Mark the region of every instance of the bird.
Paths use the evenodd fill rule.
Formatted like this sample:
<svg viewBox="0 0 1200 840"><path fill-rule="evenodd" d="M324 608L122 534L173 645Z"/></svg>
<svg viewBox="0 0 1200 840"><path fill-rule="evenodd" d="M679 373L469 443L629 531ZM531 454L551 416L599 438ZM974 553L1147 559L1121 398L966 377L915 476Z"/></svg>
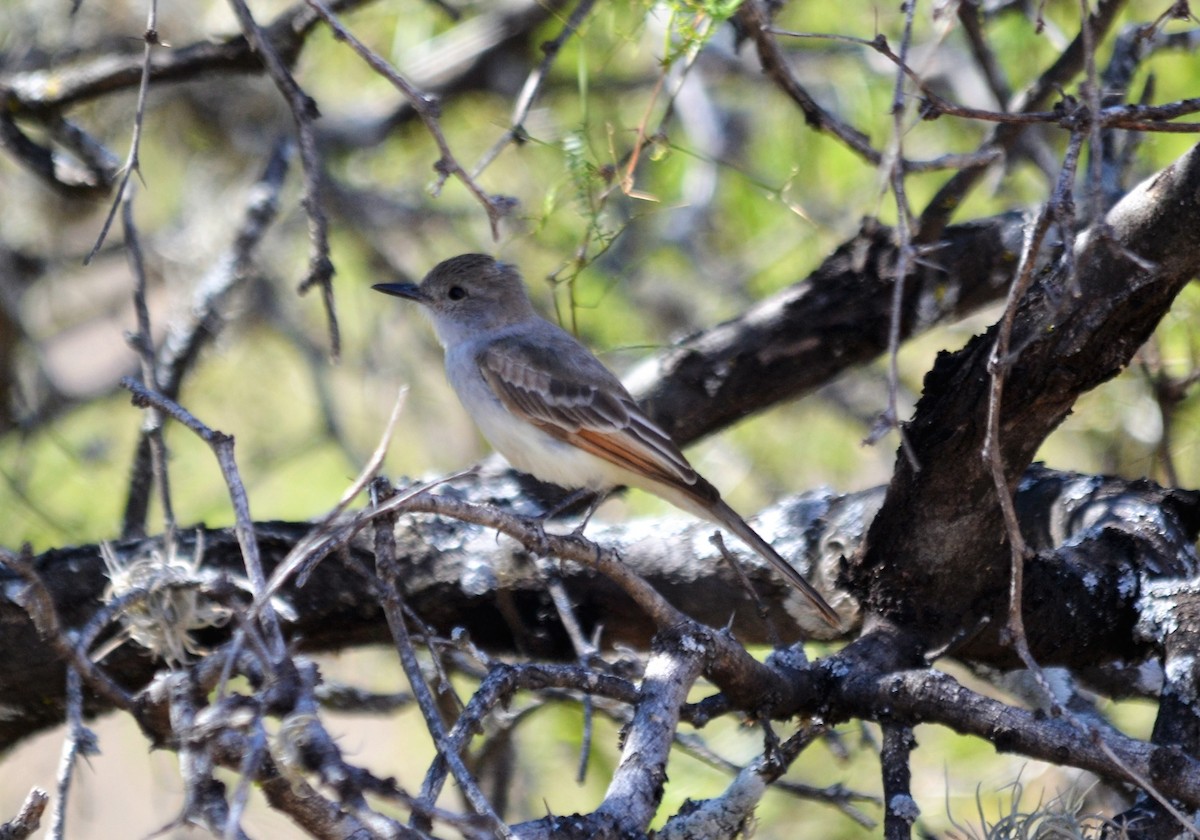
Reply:
<svg viewBox="0 0 1200 840"><path fill-rule="evenodd" d="M421 304L443 348L447 380L488 442L517 470L565 488L606 494L621 486L637 487L734 534L797 588L829 625L840 630L841 619L820 593L722 498L717 488L694 469L669 434L645 414L619 379L573 335L537 314L517 267L484 254L466 253L440 262L418 283L376 283L372 289Z"/></svg>

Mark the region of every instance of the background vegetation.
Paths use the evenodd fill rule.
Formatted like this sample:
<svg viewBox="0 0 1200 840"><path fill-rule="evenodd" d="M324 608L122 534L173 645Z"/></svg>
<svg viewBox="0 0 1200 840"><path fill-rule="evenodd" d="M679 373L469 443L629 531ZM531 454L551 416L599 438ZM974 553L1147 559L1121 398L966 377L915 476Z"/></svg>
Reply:
<svg viewBox="0 0 1200 840"><path fill-rule="evenodd" d="M238 461L255 520L309 520L331 509L374 449L402 384L409 388L383 474L432 478L480 461L488 451L442 379L439 351L417 313L370 291L370 283L420 276L441 258L475 250L520 264L537 302L620 370L807 277L870 216L895 225L898 201L888 173L821 130L763 76L755 49L728 20L739 3L596 3L553 58L519 133L492 161L486 155L510 128L523 85L574 7L507 2L344 3L343 25L419 88L441 95L440 127L454 155L488 194L516 202L494 228L477 197L455 177L439 184L435 139L401 94L321 23L304 40L292 70L315 104L340 347L335 350L320 288L296 293L311 265L301 159L293 141L274 219L214 322L213 337L184 381L178 400L211 427L236 435ZM0 419L0 545L34 551L114 539L126 529L128 476L144 418L117 382L138 372L131 273L120 221L85 266L114 198L111 185L56 191L11 148L0 160L0 296L4 411ZM296 132L295 119L273 82L251 66L240 72L200 72L150 85L130 198L145 262L150 323L157 339L182 318L228 259L268 162ZM821 485L846 493L888 482L900 440L894 428L866 445L887 407L889 359L882 358L693 446L688 456L743 512ZM1053 468L1200 485L1200 403L1193 394L1200 296L1192 284L1124 375L1088 394L1037 455ZM891 111L896 65L854 38L904 42L905 7L858 3L782 3L773 22L795 77L823 107L885 149L915 160L974 152L993 125L951 116L926 121L911 83L898 120ZM913 771L922 829L934 835L978 836L1011 810L1037 810L1056 798L1085 811L1115 808L1088 776L1015 757L934 727L917 727ZM59 73L113 56L140 59L147 9L140 3L6 2L0 6L0 89L64 83ZM132 722L112 716L97 723L102 753L76 783L68 836L141 836L172 820L183 805L173 752L148 756ZM510 800L512 820L595 808L617 759L618 725L598 721L585 783L566 780L580 753L581 708L566 704L536 712L543 725L518 728ZM1010 90L1023 90L1079 31L1080 3L980 4L988 41ZM913 17L908 63L929 87L954 102L997 109L969 49L955 4L920 4ZM954 213L956 223L1011 210L1034 212L1050 195L1069 138L1048 124L1031 128L1029 147L992 170ZM326 724L353 759L412 790L433 754L418 712L410 706L382 719L331 715ZM207 445L176 423L166 426L175 517L182 524L233 525L228 491ZM805 753L786 778L823 788L837 783L878 796L875 724L850 723ZM1000 316L1002 302L904 343L897 356L899 417L908 418L937 352L957 348ZM859 837L879 834L836 810L773 791L759 809L756 837ZM157 9L158 53L230 37L242 29L231 4L196 0ZM109 95L91 94L61 113L119 157L128 149L138 107L136 83ZM1200 64L1193 49L1162 49L1140 64L1128 90L1163 103L1200 92ZM13 814L33 783L51 786L61 732L27 741L0 766L0 814ZM407 689L391 651L364 650L322 659L323 675L381 693ZM729 776L685 755L673 760L662 815L725 789ZM1192 134L1147 133L1131 152L1126 187L1168 165L1194 144ZM709 748L732 762L750 761L762 748L761 734L723 719L702 732ZM601 519L677 515L636 493L605 505ZM1153 706L1138 700L1105 708L1134 737L1148 737ZM907 202L920 211L949 177L942 169L905 176ZM1167 3L1124 3L1111 32L1169 16ZM284 836L297 830L260 804L242 824L250 836ZM21 128L61 154L61 139L37 112L12 109ZM262 25L289 13L289 4L261 0L250 7ZM1160 31L1187 33L1197 22L1184 9ZM156 499L145 527L161 532L164 512ZM1110 36L1095 49L1102 68L1115 47ZM854 803L869 820L881 819L878 803Z"/></svg>

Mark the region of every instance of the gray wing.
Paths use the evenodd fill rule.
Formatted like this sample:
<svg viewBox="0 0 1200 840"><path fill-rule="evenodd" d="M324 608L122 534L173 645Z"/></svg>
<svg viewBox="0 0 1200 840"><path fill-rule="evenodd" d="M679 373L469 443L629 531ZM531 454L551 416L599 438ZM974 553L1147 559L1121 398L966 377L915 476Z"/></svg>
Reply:
<svg viewBox="0 0 1200 840"><path fill-rule="evenodd" d="M579 343L565 333L552 329L538 332L536 340L516 336L494 340L476 357L482 375L508 410L554 436L620 466L691 492L699 491L697 474L668 434L646 417L620 381Z"/></svg>

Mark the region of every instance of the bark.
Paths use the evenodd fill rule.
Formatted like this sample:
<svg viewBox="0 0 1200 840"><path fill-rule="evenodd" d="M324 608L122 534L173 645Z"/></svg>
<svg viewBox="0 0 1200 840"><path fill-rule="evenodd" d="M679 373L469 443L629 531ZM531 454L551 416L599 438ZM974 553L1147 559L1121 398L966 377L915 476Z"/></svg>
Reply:
<svg viewBox="0 0 1200 840"><path fill-rule="evenodd" d="M1077 243L1074 279L1053 271L1036 282L1018 306L1012 344L1019 352L1007 368L1000 428L1000 452L1010 490L1014 489L1039 446L1068 414L1077 397L1122 371L1170 306L1176 295L1200 271L1200 151L1194 150L1133 191ZM991 378L989 373L997 326L956 353L943 353L926 378L924 392L906 434L920 471L901 453L886 501L871 527L864 555L853 564L850 589L865 600L867 608L932 640L947 640L962 628L989 621L978 644L993 647L1004 620L1010 557L992 477L983 453ZM1036 656L1055 656L1056 641L1045 634L1057 625L1038 624L1029 641ZM1057 589L1030 593L1052 613ZM1064 556L1048 558L1053 564L1070 560Z"/></svg>
<svg viewBox="0 0 1200 840"><path fill-rule="evenodd" d="M685 340L639 367L626 382L648 412L682 444L698 439L779 402L797 398L825 384L844 371L882 355L887 350L895 269L900 257L895 230L867 219L858 234L841 245L813 274L749 309L746 313ZM905 280L901 317L901 338L908 338L942 323L953 321L1002 298L1012 280L1022 240L1023 218L1015 212L948 228L937 246Z"/></svg>
<svg viewBox="0 0 1200 840"><path fill-rule="evenodd" d="M1046 559L1030 568L1027 587L1035 606L1028 622L1056 646L1046 663L1091 668L1113 661L1141 661L1155 651L1154 639L1132 633L1139 614L1139 588L1128 586L1129 575L1171 571L1195 562L1193 543L1200 528L1200 493L1159 488L1149 483L1064 474L1038 468L1031 471L1018 496L1027 529ZM433 630L446 635L460 626L481 649L543 658L574 659L575 653L553 606L543 570L523 546L488 529L448 519L410 516L399 522L397 540L407 602ZM825 630L801 597L752 555L733 546L767 610L765 619L710 540L711 525L682 518L589 527L588 537L618 550L625 566L640 575L683 612L713 628L729 625L734 637L743 644L787 643ZM387 623L362 570L375 567L371 542L362 535L318 565L301 585L288 587L280 594L297 616L286 628L293 645L310 652L389 642ZM794 497L763 512L754 524L848 617L857 607L837 582L844 557L854 554L883 498L881 489L846 495L816 492ZM22 583L6 572L0 612L0 692L12 714L0 722L0 749L63 721L64 669L20 605ZM559 572L585 636L602 624L602 645L647 647L656 627L613 583L576 563L564 563ZM107 583L98 545L48 551L35 559L66 627L82 628L96 615ZM313 526L307 523L264 522L256 526L263 563L268 575ZM102 662L120 684L133 691L147 684L159 666L145 651L127 642ZM231 529L203 529L204 567L230 577L244 574L238 541ZM511 474L501 473L454 486L453 493L491 502L519 496ZM958 656L975 663L1006 665L1012 660L1005 648L975 644ZM818 697L799 685L766 705L793 712L795 703L818 704ZM162 547L159 538L115 543L122 554ZM229 636L226 629L198 633L200 642L214 646ZM196 531L183 530L178 551L185 556L194 551ZM1053 604L1034 600L1034 591L1056 592ZM92 696L88 711L95 714L109 707ZM1004 588L979 597L1003 598Z"/></svg>

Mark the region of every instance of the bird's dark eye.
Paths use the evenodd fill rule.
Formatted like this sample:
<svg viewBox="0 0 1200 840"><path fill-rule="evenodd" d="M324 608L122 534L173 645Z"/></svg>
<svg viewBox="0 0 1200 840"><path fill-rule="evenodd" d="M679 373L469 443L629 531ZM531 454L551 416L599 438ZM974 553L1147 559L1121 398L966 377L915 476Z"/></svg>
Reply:
<svg viewBox="0 0 1200 840"><path fill-rule="evenodd" d="M448 291L448 297L452 300L460 300L466 297L467 293L465 289L459 286L451 286Z"/></svg>

